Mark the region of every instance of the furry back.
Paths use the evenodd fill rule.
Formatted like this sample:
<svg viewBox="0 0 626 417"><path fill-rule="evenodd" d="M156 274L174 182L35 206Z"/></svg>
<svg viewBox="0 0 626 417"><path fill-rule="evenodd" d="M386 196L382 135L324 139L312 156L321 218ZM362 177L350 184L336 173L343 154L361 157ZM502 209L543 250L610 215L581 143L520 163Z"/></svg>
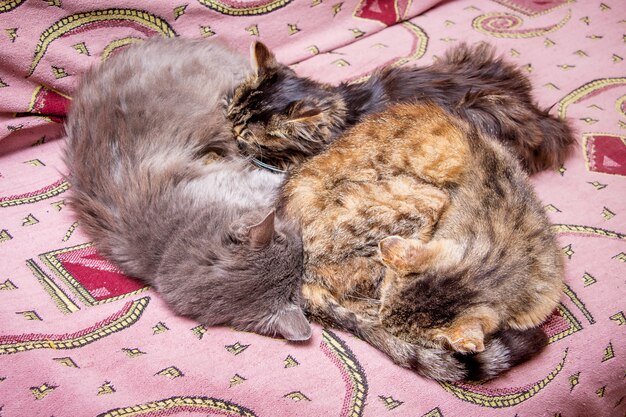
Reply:
<svg viewBox="0 0 626 417"><path fill-rule="evenodd" d="M72 189L70 202L81 226L92 239L99 252L127 273L152 285L175 311L210 325L225 324L241 329L298 340L310 337L309 325L299 306L299 284L302 271L302 249L299 235L292 224L273 214L273 201L283 177L250 168L248 162L237 158L232 135L224 118L224 99L249 72L249 67L241 57L218 43L180 39L153 39L127 50L86 74L75 96L67 124L67 143L65 157Z"/></svg>

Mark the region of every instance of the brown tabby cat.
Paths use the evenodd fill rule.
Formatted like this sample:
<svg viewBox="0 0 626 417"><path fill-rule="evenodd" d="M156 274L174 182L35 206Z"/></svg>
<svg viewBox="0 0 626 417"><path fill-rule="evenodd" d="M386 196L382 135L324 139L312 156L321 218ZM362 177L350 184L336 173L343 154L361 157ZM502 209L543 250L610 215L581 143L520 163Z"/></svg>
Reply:
<svg viewBox="0 0 626 417"><path fill-rule="evenodd" d="M285 169L321 152L347 129L353 126L365 116L382 110L391 103L423 101L431 101L455 115L477 126L485 133L497 138L508 146L517 156L530 174L560 166L569 154L575 141L568 124L534 105L529 79L516 67L496 55L494 49L485 43L474 46L460 45L451 49L433 65L415 68L408 67L386 68L376 72L365 82L332 86L299 76L287 66L279 63L266 46L257 42L251 46L252 63L256 71L236 90L229 107L228 114L243 152L278 168Z"/></svg>
<svg viewBox="0 0 626 417"><path fill-rule="evenodd" d="M435 349L452 349L459 353L482 352L474 359L488 368L479 371L478 377L491 377L539 351L547 341L539 326L556 307L562 286L563 263L547 218L520 165L500 143L487 138L480 130L454 117L435 104L400 104L367 118L319 154L296 168L282 189L281 210L299 221L304 244L305 270L302 293L310 316L323 323L350 331L387 353L395 362L433 378L451 380L465 376L455 359Z"/></svg>

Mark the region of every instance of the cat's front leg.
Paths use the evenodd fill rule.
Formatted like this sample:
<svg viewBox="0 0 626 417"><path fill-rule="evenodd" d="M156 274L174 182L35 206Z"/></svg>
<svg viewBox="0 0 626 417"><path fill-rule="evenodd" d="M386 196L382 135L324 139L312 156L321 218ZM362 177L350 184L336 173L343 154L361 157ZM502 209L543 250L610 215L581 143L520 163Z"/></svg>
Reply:
<svg viewBox="0 0 626 417"><path fill-rule="evenodd" d="M430 329L427 333L436 341L440 341L453 350L460 353L464 353L481 352L485 350L485 338L489 335L497 330L500 322L497 312L491 308L486 306L480 306L471 309L457 317L450 325L440 329Z"/></svg>

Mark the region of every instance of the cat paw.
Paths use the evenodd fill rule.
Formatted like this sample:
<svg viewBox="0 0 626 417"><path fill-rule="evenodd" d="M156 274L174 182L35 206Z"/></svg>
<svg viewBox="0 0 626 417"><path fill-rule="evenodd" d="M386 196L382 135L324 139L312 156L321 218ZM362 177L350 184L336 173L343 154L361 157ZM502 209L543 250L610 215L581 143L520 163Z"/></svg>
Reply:
<svg viewBox="0 0 626 417"><path fill-rule="evenodd" d="M451 343L452 348L457 352L462 353L470 353L481 352L485 350L484 343L483 339L473 338L463 338L458 340Z"/></svg>
<svg viewBox="0 0 626 417"><path fill-rule="evenodd" d="M464 354L481 352L485 350L484 341L484 335L482 332L468 331L461 333L457 331L456 332L446 333L442 333L436 336L436 339L443 342L456 352Z"/></svg>

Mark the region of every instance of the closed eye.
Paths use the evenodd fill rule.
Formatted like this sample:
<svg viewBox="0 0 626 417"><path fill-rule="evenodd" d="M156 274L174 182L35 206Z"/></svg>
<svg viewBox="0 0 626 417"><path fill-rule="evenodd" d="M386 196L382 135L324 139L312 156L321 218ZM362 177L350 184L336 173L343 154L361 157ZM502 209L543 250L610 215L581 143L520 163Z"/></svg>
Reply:
<svg viewBox="0 0 626 417"><path fill-rule="evenodd" d="M238 125L234 126L233 130L234 130L235 135L239 137L245 129L245 125L243 124Z"/></svg>
<svg viewBox="0 0 626 417"><path fill-rule="evenodd" d="M244 126L243 125L239 131L236 135L237 139L238 139L245 142L256 142L256 137L254 133L250 130Z"/></svg>

